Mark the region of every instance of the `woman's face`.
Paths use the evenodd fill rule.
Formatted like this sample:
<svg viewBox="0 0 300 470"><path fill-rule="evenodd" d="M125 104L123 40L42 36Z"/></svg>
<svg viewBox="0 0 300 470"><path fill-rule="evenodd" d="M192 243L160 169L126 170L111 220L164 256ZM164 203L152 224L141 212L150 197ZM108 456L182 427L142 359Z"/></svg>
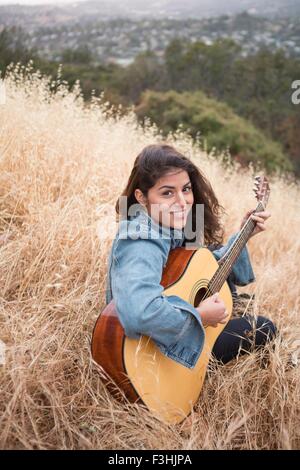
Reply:
<svg viewBox="0 0 300 470"><path fill-rule="evenodd" d="M174 169L174 171L170 172L159 179L153 187L148 192L148 196L147 200L144 199L148 213L155 221L167 227L172 227L178 229L182 229L186 226L187 217L193 205L194 199L191 182L188 173L184 170L178 169ZM141 200L137 196L141 197L142 193L138 190L136 190L136 196L140 203Z"/></svg>

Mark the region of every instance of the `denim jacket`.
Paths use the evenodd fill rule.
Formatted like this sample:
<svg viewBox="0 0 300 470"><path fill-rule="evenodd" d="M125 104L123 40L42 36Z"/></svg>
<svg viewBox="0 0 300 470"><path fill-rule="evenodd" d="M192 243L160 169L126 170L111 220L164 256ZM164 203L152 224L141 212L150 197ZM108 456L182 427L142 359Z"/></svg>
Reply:
<svg viewBox="0 0 300 470"><path fill-rule="evenodd" d="M108 261L108 268L106 298L106 304L114 300L119 319L124 329L126 336L137 339L142 335L150 336L162 353L190 369L194 367L200 355L204 345L205 333L199 313L192 305L178 296L172 295L167 296L163 294L164 288L160 283L163 269L166 264L170 250L183 245L184 239L183 230L166 228L152 219L145 210L141 209L136 215L120 221L117 233L112 245ZM243 286L255 280L247 249L245 245L234 265L231 273L236 284ZM232 235L226 245L212 252L216 259L220 259L238 234Z"/></svg>

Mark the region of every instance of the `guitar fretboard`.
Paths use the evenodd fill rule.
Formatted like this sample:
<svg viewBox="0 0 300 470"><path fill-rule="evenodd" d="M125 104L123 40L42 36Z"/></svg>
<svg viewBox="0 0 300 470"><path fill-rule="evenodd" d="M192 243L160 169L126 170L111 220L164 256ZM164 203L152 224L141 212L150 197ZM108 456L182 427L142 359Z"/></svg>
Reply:
<svg viewBox="0 0 300 470"><path fill-rule="evenodd" d="M219 291L227 279L232 270L234 264L250 237L256 225L255 221L249 217L240 231L238 235L225 254L219 261L219 267L210 281L208 286L208 290L211 295ZM265 209L262 203L259 202L254 212L264 211Z"/></svg>

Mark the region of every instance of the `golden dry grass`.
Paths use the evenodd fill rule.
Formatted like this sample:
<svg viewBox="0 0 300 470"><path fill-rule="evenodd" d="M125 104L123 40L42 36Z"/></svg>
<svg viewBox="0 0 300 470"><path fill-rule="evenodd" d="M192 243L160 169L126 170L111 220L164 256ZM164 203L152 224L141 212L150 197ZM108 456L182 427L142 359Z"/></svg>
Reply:
<svg viewBox="0 0 300 470"><path fill-rule="evenodd" d="M90 354L90 339L95 320L104 307L107 256L112 240L108 233L109 211L126 183L134 159L143 146L162 140L156 128L149 125L144 129L138 126L133 113L114 118L104 104L94 100L91 108L86 108L78 92L68 93L62 83L56 94L50 93L51 83L37 75L18 67L6 79L6 103L0 106L0 339L6 346L6 361L0 368L1 399L0 410L0 447L11 449L300 449L300 368L291 366L292 343L300 338L299 267L299 187L278 176L272 177L269 206L272 216L268 221L268 230L250 240L248 244L256 276L256 282L238 290L256 294L255 312L268 316L276 322L282 337L277 339L274 351L270 351L269 367L260 367L260 353L256 352L222 367L212 364L198 406L192 416L191 427L184 430L181 425L169 426L158 422L145 410L133 405L122 405L108 394L102 384L97 366L92 362ZM251 192L253 171L235 165L232 169L223 167L219 161L196 149L188 136L178 132L167 140L195 161L211 180L221 202L226 208L226 238L236 230L246 209L256 206Z"/></svg>

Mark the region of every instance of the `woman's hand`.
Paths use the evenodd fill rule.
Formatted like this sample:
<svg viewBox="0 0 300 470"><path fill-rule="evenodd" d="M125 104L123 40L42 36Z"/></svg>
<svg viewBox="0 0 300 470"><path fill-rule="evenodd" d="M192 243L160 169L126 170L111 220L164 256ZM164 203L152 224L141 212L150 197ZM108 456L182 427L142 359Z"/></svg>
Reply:
<svg viewBox="0 0 300 470"><path fill-rule="evenodd" d="M249 217L250 215L253 220L257 222L255 228L250 237L250 238L259 233L266 230L265 222L271 215L271 213L267 211L263 211L253 214L253 210L249 210L244 217L240 226L240 230L241 229Z"/></svg>
<svg viewBox="0 0 300 470"><path fill-rule="evenodd" d="M196 309L198 310L202 321L203 326L208 326L217 327L218 323L222 323L222 324L226 323L228 315L225 304L221 298L219 297L219 293L215 293L215 294L209 297L200 303Z"/></svg>

